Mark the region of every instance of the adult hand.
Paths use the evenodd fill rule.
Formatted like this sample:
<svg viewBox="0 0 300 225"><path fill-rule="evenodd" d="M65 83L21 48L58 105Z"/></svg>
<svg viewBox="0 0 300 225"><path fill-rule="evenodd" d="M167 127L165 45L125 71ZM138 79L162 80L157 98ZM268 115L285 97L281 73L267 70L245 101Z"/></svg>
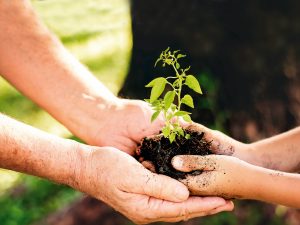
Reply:
<svg viewBox="0 0 300 225"><path fill-rule="evenodd" d="M255 173L253 173L255 166L247 163L235 157L218 155L201 156L191 155L182 155L180 156L175 156L172 160L172 164L174 168L183 172L189 172L197 170L203 171L200 175L194 176L189 175L187 178L181 181L188 187L192 194L204 196L219 196L227 198L246 198L250 197L251 191L251 186L248 184L255 179Z"/></svg>
<svg viewBox="0 0 300 225"><path fill-rule="evenodd" d="M214 214L223 211L230 211L233 207L232 203L221 198L215 197L209 197L205 198L199 197L189 197L189 193L186 187L181 183L166 176L155 174L146 169L131 156L119 150L109 147L97 148L87 146L79 150L79 157L82 164L76 170L81 171L76 173L74 182L69 185L101 200L110 205L136 223L148 223L156 221L162 221L173 222L190 219L190 218Z"/></svg>
<svg viewBox="0 0 300 225"><path fill-rule="evenodd" d="M163 117L160 117L152 123L151 123L150 119L152 115L152 110L148 103L138 100L118 99L114 104L114 106L110 107L106 113L99 114L98 123L86 124L88 130L92 133L86 138L88 143L99 146L112 146L119 149L132 155L141 139L145 137L150 135L157 134L164 124ZM100 115L106 115L104 117Z"/></svg>
<svg viewBox="0 0 300 225"><path fill-rule="evenodd" d="M101 146L113 146L132 154L138 141L145 136L159 131L159 121L150 125L151 109L147 104L141 101L122 100L113 95L93 74L68 52L55 36L49 32L36 15L29 0L25 1L0 1L0 30L6 30L5 34L0 31L0 61L1 75L20 91L39 105L65 126L74 134L89 144Z"/></svg>

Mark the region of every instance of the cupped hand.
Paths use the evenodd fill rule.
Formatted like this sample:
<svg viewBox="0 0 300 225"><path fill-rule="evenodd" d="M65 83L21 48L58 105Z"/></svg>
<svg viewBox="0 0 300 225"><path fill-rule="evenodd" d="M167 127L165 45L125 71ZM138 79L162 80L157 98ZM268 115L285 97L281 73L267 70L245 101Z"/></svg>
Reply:
<svg viewBox="0 0 300 225"><path fill-rule="evenodd" d="M109 147L102 148L85 146L84 148L79 150L78 158L81 163L76 170L75 180L71 186L92 196L107 203L136 223L142 224L157 221L162 221L173 222L190 219L190 218L214 214L223 211L229 211L233 209L233 204L229 201L216 197L189 197L189 193L185 185L175 180L163 175L155 174L146 169L131 156L119 150Z"/></svg>
<svg viewBox="0 0 300 225"><path fill-rule="evenodd" d="M183 155L179 156L175 156L172 160L173 167L178 170L184 172L189 172L198 170L203 172L201 174L196 176L190 175L185 179L181 180L188 188L192 194L203 196L218 196L226 198L248 198L251 191L248 184L251 179L255 179L255 175L252 171L254 166L243 161L235 157L220 155L199 156L193 155Z"/></svg>
<svg viewBox="0 0 300 225"><path fill-rule="evenodd" d="M164 124L163 116L158 117L152 124L151 121L151 117L153 112L149 104L140 100L136 100L118 99L116 106L112 108L105 118L99 118L99 122L94 130L94 136L89 138L89 143L98 146L112 146L125 152L130 154L130 155L134 154L136 148L138 143L140 143L141 139L147 136L156 134L160 131Z"/></svg>
<svg viewBox="0 0 300 225"><path fill-rule="evenodd" d="M223 155L233 156L241 159L246 161L250 161L251 154L250 154L249 150L251 147L247 144L238 141L232 138L217 130L213 130L206 127L202 125L197 123L193 123L192 126L196 126L199 130L204 132L205 134L204 136L207 141L211 141L211 149L213 153Z"/></svg>

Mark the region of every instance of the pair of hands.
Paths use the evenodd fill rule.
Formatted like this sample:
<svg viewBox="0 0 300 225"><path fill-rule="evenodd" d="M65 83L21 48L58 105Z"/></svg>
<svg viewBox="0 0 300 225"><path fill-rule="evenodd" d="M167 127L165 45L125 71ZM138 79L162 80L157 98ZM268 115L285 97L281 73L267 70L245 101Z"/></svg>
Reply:
<svg viewBox="0 0 300 225"><path fill-rule="evenodd" d="M108 114L111 118L99 118L99 124L87 124L94 131L93 140L89 139L94 145L103 146L113 146L111 147L92 147L84 145L80 145L78 153L81 163L80 172L76 174L75 182L72 186L97 198L107 203L136 223L148 223L158 221L175 222L201 216L209 215L224 211L230 211L234 208L232 202L218 197L190 197L187 187L183 184L166 176L155 174L146 169L130 155L133 154L137 145L143 137L157 133L163 125L163 119L161 118L152 123L150 121L152 111L148 104L142 101L130 100L120 100L118 107L114 107L114 111Z"/></svg>

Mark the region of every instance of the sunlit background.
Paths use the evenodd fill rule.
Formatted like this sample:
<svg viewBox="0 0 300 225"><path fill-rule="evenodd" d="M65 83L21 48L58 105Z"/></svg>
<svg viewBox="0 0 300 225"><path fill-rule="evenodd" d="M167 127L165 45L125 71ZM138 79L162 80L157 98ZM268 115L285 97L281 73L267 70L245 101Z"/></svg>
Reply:
<svg viewBox="0 0 300 225"><path fill-rule="evenodd" d="M131 34L130 8L127 0L83 0L79 1L65 0L52 0L48 1L32 1L34 7L41 18L48 26L61 40L66 47L84 64L112 91L116 94L119 90L124 80L127 73L132 45ZM1 170L0 175L0 206L1 204L0 217L0 225L21 225L30 224L44 217L53 211L63 207L80 197L79 193L64 187L55 185L44 180L29 176L22 175L11 171ZM0 111L17 119L31 125L51 133L65 137L70 137L71 135L67 130L44 111L31 101L24 97L4 80L0 76ZM5 195L7 189L14 194Z"/></svg>

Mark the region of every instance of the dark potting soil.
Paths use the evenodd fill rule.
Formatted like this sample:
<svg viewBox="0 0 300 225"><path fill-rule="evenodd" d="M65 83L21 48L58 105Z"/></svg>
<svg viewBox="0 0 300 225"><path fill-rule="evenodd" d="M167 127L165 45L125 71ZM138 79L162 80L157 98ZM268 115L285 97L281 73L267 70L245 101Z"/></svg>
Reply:
<svg viewBox="0 0 300 225"><path fill-rule="evenodd" d="M142 140L141 144L138 149L137 154L141 162L142 161L151 161L154 165L155 169L157 173L166 175L176 179L184 179L187 174L192 174L196 175L201 173L201 171L195 171L187 173L178 171L174 169L171 163L172 158L177 155L207 155L212 154L210 149L211 145L211 141L204 139L205 133L200 131L195 126L191 126L185 129L185 133L190 135L190 139L186 139L183 137L176 138L172 143L166 138L161 134L154 136L150 137L146 137Z"/></svg>

